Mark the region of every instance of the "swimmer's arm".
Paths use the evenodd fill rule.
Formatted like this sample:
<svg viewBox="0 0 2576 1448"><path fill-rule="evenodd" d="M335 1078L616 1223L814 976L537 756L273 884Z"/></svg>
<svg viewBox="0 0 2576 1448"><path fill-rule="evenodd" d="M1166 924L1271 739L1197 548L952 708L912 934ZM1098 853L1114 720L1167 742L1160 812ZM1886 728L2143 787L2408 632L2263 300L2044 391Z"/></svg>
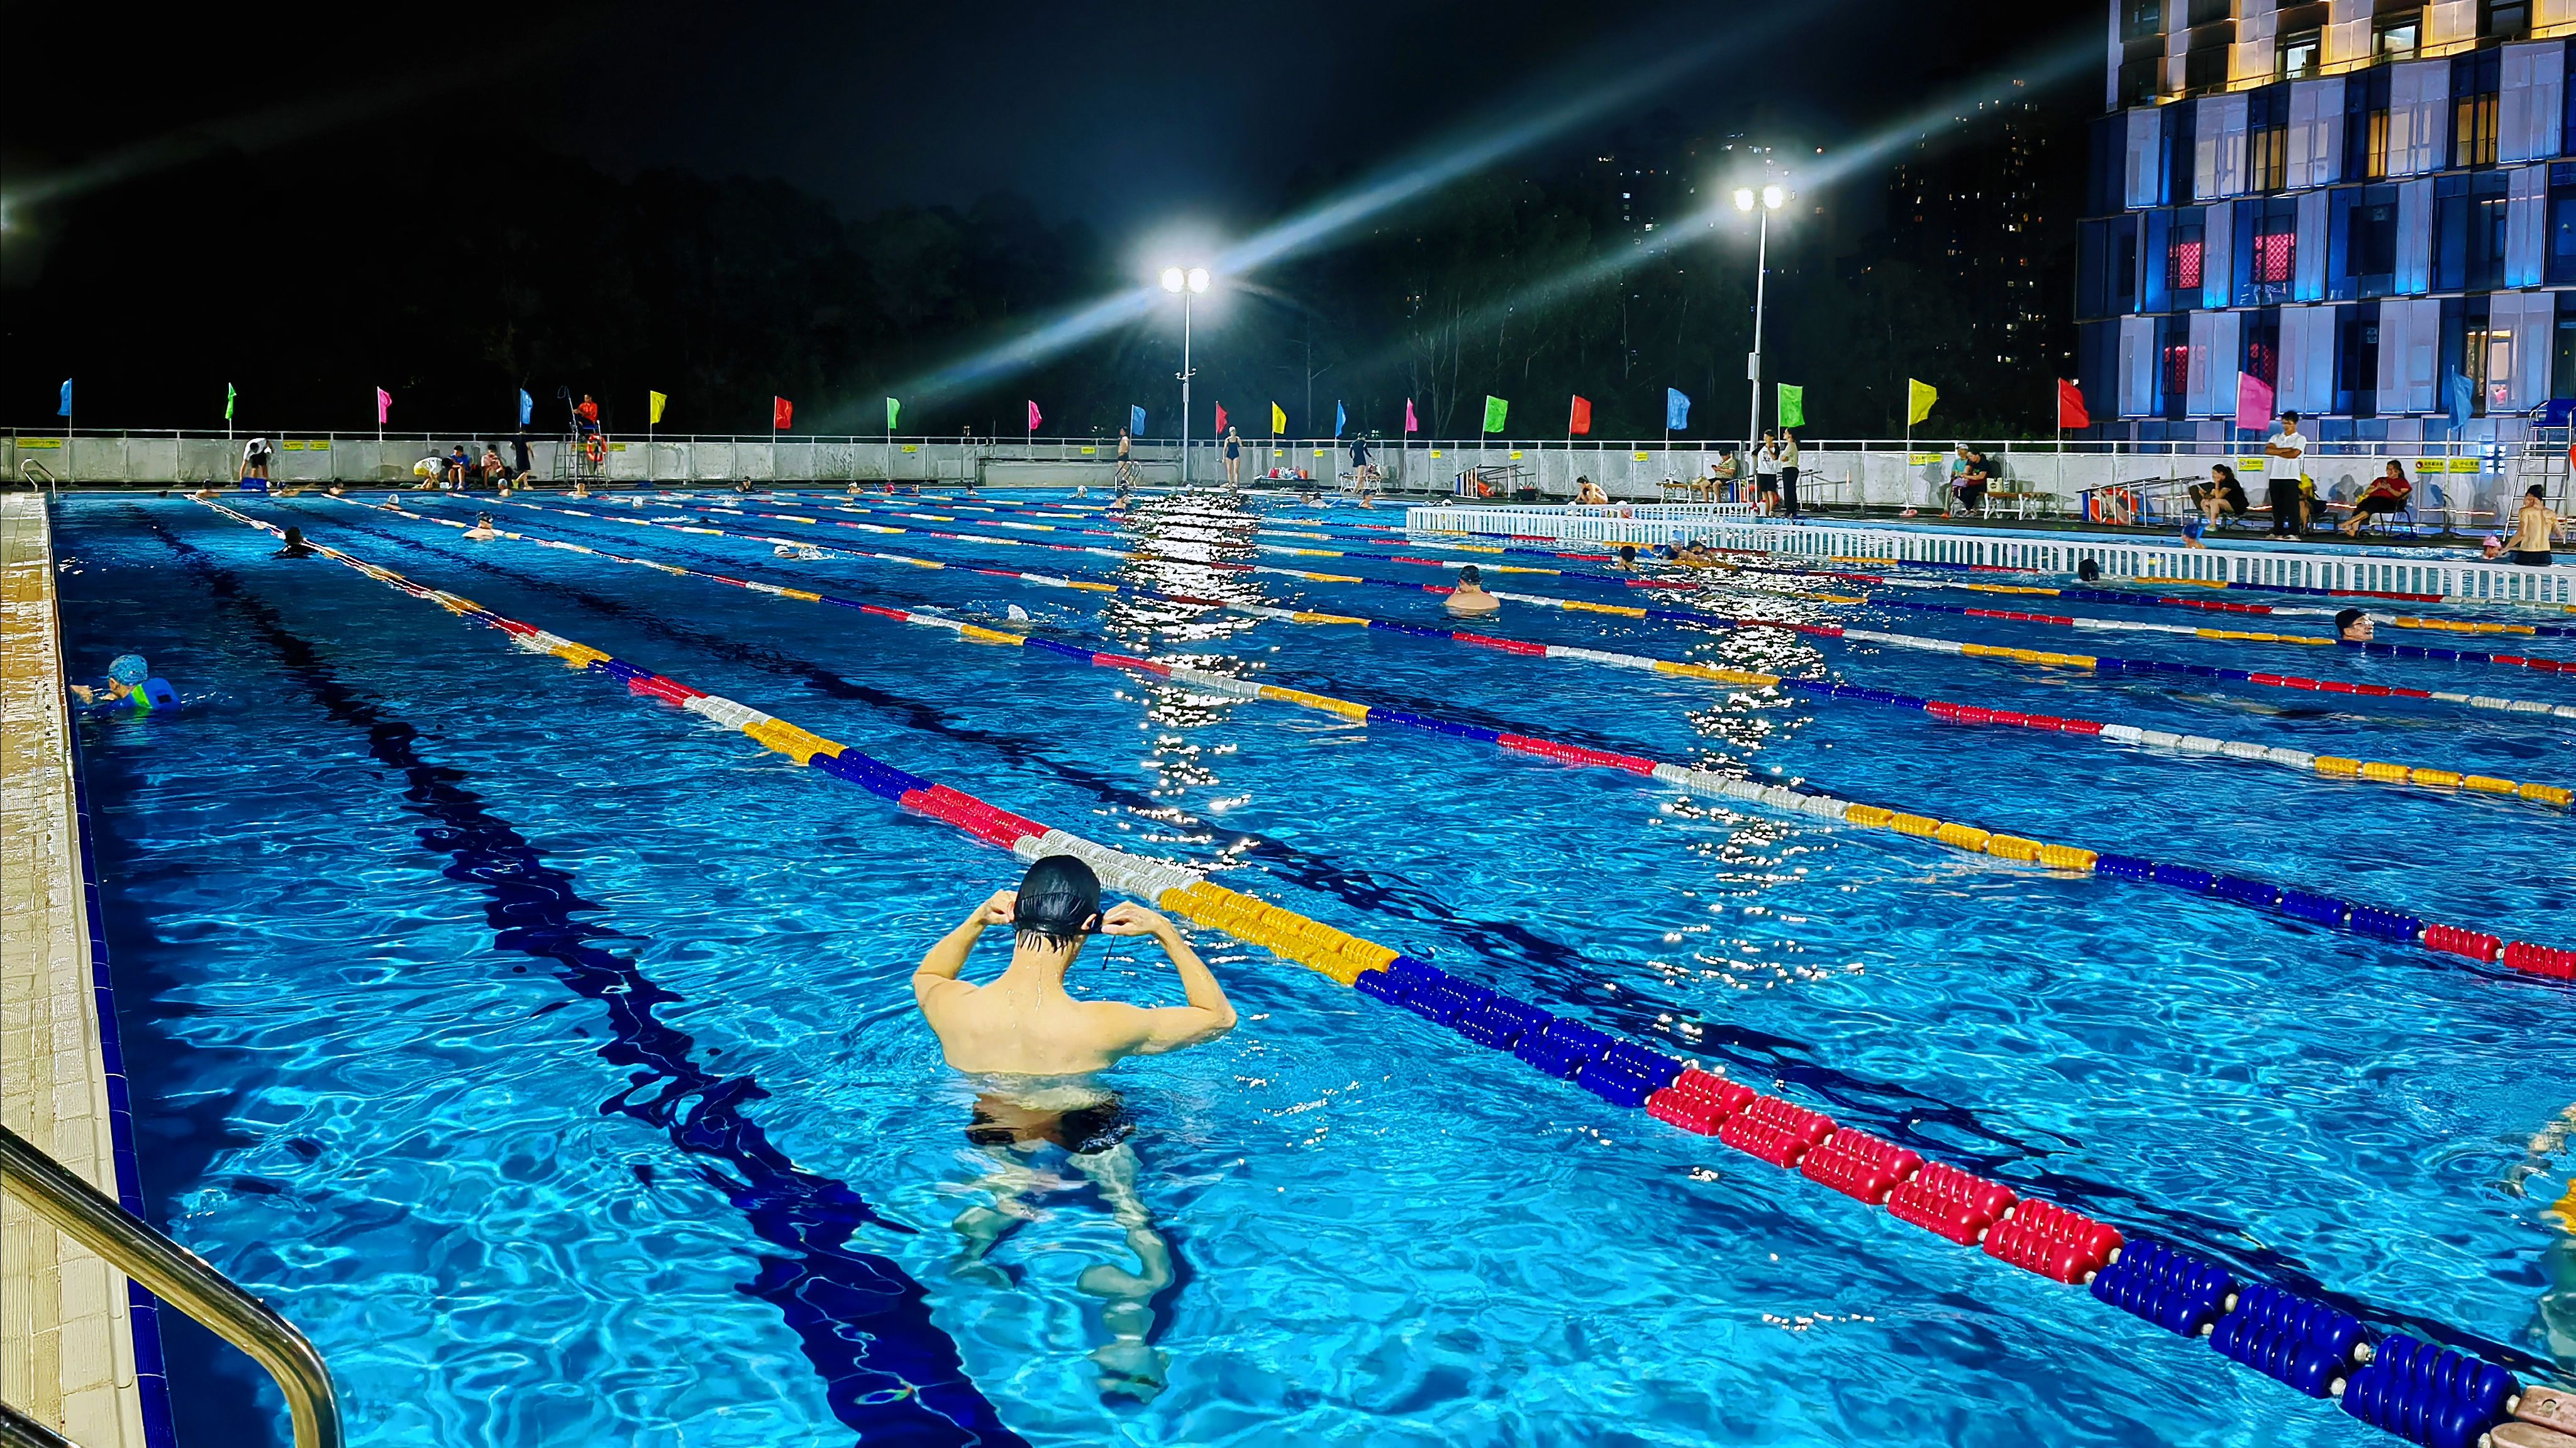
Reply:
<svg viewBox="0 0 2576 1448"><path fill-rule="evenodd" d="M928 951L911 979L917 1005L927 1012L934 1000L973 991L976 987L957 978L982 931L996 924L1008 924L1014 916L1015 892L1001 891L990 897Z"/></svg>
<svg viewBox="0 0 2576 1448"><path fill-rule="evenodd" d="M1237 1024L1237 1014L1215 977L1168 918L1130 902L1113 907L1102 920L1102 933L1110 935L1151 935L1174 964L1184 986L1187 1006L1142 1008L1142 1035L1133 1049L1137 1054L1157 1054L1176 1050L1227 1033Z"/></svg>

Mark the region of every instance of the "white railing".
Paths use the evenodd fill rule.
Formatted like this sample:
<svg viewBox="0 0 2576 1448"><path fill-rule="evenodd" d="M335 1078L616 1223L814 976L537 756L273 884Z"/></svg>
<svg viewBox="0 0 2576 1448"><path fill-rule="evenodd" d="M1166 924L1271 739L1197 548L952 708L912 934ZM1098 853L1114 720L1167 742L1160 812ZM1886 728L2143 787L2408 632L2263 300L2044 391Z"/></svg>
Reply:
<svg viewBox="0 0 2576 1448"><path fill-rule="evenodd" d="M1699 540L1720 548L1757 550L1812 562L1895 561L1960 565L2072 576L2082 561L2092 560L2105 578L2155 579L2427 595L2459 600L2576 605L2576 565L2525 567L2425 552L2422 557L2217 545L2195 549L2171 541L2031 530L2010 533L1741 520L1642 517L1647 508L1469 508L1432 505L1407 508L1407 529L1415 533L1534 538L1607 547L1630 543L1640 548Z"/></svg>

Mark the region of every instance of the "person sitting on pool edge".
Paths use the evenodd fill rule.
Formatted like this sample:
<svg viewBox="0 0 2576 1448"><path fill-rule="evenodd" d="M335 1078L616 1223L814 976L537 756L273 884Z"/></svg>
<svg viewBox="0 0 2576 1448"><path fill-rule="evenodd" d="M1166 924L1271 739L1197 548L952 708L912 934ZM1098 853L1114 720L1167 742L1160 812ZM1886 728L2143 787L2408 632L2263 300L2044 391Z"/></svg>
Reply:
<svg viewBox="0 0 2576 1448"><path fill-rule="evenodd" d="M2334 619L2338 640L2349 643L2366 643L2372 640L2375 631L2373 622L2363 609L2347 607L2336 614Z"/></svg>
<svg viewBox="0 0 2576 1448"><path fill-rule="evenodd" d="M1034 862L1015 891L997 891L927 953L911 978L915 1000L952 1068L984 1078L967 1135L996 1168L979 1184L994 1194L996 1207L970 1206L951 1223L964 1242L950 1269L962 1277L1006 1285L1009 1279L984 1258L1010 1230L1037 1214L1021 1197L1045 1181L1019 1158L1051 1144L1067 1153L1068 1163L1101 1190L1143 1271L1096 1263L1077 1276L1077 1290L1104 1300L1102 1319L1112 1339L1092 1352L1101 1390L1150 1399L1164 1387L1165 1356L1150 1346L1151 1299L1174 1282L1170 1246L1154 1228L1136 1186L1138 1165L1120 1098L1090 1078L1130 1056L1172 1053L1232 1030L1238 1016L1217 980L1169 919L1140 905L1122 904L1102 913L1099 878L1080 858L1058 854ZM1153 937L1180 976L1187 1005L1153 1007L1076 998L1065 989L1064 978L1093 933ZM959 976L981 932L1002 924L1015 930L1011 962L999 978L980 987Z"/></svg>
<svg viewBox="0 0 2576 1448"><path fill-rule="evenodd" d="M1500 601L1481 587L1481 570L1476 565L1467 565L1460 570L1457 584L1446 600L1446 610L1455 615L1489 615L1499 611Z"/></svg>

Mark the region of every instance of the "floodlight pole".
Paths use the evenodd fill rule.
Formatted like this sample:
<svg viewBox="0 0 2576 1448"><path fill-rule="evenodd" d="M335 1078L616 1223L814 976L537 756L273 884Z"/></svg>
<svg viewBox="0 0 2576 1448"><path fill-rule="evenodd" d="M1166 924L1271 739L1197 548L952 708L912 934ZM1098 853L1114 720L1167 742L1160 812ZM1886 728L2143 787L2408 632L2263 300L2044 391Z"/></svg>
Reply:
<svg viewBox="0 0 2576 1448"><path fill-rule="evenodd" d="M1191 354L1190 294L1185 286L1181 292L1184 320L1184 365L1178 379L1182 382L1183 399L1181 410L1180 441L1181 455L1179 483L1186 490L1190 480L1189 420L1191 415L1191 381L1193 374Z"/></svg>
<svg viewBox="0 0 2576 1448"><path fill-rule="evenodd" d="M1752 449L1760 434L1763 317L1767 271L1767 226L1771 207L1766 205L1761 208L1757 254L1757 286L1755 328L1752 351L1748 359L1748 376L1751 394L1747 438L1748 452Z"/></svg>

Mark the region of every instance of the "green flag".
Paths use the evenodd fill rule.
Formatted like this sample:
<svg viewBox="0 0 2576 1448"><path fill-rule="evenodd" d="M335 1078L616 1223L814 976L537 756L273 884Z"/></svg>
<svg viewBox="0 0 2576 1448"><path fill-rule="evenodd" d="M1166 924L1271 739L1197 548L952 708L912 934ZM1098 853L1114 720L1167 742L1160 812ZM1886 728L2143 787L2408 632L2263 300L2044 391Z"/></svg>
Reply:
<svg viewBox="0 0 2576 1448"><path fill-rule="evenodd" d="M889 435L897 428L899 417L899 401L893 397L887 397L885 401L886 411L886 429Z"/></svg>
<svg viewBox="0 0 2576 1448"><path fill-rule="evenodd" d="M234 408L237 394L234 385L228 383L226 403L223 415L228 422L234 418Z"/></svg>
<svg viewBox="0 0 2576 1448"><path fill-rule="evenodd" d="M1506 400L1488 395L1485 400L1483 420L1483 432L1490 434L1499 433L1504 430L1508 405Z"/></svg>
<svg viewBox="0 0 2576 1448"><path fill-rule="evenodd" d="M1805 426L1803 407L1803 387L1778 383L1777 422L1781 428L1796 428Z"/></svg>

